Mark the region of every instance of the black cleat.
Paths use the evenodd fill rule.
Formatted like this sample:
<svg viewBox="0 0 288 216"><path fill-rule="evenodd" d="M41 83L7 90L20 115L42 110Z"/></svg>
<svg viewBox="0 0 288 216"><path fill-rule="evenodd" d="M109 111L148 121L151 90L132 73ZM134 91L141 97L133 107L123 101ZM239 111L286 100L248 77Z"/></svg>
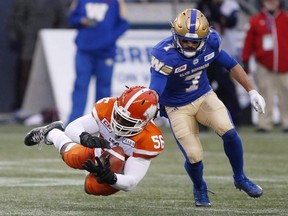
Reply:
<svg viewBox="0 0 288 216"><path fill-rule="evenodd" d="M44 126L35 128L28 132L24 140L25 145L30 146L32 146L38 144L42 141L44 141L45 144L50 145L54 143L52 143L46 139L47 134L53 129L58 129L62 131L64 131L64 123L61 121L56 121L46 126Z"/></svg>

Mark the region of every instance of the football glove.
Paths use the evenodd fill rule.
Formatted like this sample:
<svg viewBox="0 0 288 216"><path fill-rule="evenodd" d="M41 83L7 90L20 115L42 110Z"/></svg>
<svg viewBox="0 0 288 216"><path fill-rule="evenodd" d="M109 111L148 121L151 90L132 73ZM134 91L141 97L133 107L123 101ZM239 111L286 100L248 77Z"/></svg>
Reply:
<svg viewBox="0 0 288 216"><path fill-rule="evenodd" d="M264 99L256 90L252 90L248 92L249 94L251 103L254 109L261 114L263 113L264 115L265 111L265 108L266 104Z"/></svg>
<svg viewBox="0 0 288 216"><path fill-rule="evenodd" d="M82 132L80 136L80 141L81 145L82 145L89 148L104 148L109 149L111 148L109 142L106 140L102 138L96 136L92 136L92 135L86 132Z"/></svg>
<svg viewBox="0 0 288 216"><path fill-rule="evenodd" d="M97 165L90 159L85 162L84 163L82 166L84 169L93 174L97 179L99 183L104 184L108 184L112 185L116 183L117 181L117 177L115 173L110 170L110 166L109 157L106 157L104 161L104 166L99 158L100 157L96 157Z"/></svg>

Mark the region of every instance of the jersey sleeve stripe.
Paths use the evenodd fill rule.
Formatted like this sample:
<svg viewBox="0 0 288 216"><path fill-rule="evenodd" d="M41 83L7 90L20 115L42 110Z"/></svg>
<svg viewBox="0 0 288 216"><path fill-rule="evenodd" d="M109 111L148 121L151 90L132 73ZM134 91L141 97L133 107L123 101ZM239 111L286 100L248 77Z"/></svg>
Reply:
<svg viewBox="0 0 288 216"><path fill-rule="evenodd" d="M146 155L152 156L156 156L157 155L161 153L157 151L150 151L138 149L136 149L135 148L134 153Z"/></svg>
<svg viewBox="0 0 288 216"><path fill-rule="evenodd" d="M95 107L94 105L92 112L93 117L97 120L99 120L99 118L97 112L95 108Z"/></svg>
<svg viewBox="0 0 288 216"><path fill-rule="evenodd" d="M118 153L112 149L106 149L106 151L110 153L110 154L123 161L125 161L125 157Z"/></svg>
<svg viewBox="0 0 288 216"><path fill-rule="evenodd" d="M170 75L169 74L161 70L158 71L158 72L166 76Z"/></svg>

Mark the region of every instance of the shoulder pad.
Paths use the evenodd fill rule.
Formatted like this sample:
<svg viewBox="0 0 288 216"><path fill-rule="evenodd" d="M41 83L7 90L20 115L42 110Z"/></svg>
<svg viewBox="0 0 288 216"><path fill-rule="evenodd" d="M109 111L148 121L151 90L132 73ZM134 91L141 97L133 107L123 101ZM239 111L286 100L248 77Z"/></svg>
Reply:
<svg viewBox="0 0 288 216"><path fill-rule="evenodd" d="M221 38L217 32L213 29L211 29L210 32L210 34L207 42L212 49L217 49L219 52L221 49Z"/></svg>
<svg viewBox="0 0 288 216"><path fill-rule="evenodd" d="M114 103L117 99L118 98L109 97L101 99L95 103L94 108L92 113L95 118L96 114L100 120L101 119L105 118L110 120L112 111L113 109Z"/></svg>
<svg viewBox="0 0 288 216"><path fill-rule="evenodd" d="M155 71L162 73L165 75L169 75L172 72L173 68L173 61L175 53L176 52L173 45L172 44L172 38L170 37L165 39L159 43L154 47L153 48L151 52L152 56L152 60L151 64Z"/></svg>
<svg viewBox="0 0 288 216"><path fill-rule="evenodd" d="M149 159L153 158L159 155L164 149L164 139L163 135L161 131L153 122L149 122L146 126L144 130L139 134L134 137L136 143L134 153L133 151L133 156L135 157L139 157Z"/></svg>

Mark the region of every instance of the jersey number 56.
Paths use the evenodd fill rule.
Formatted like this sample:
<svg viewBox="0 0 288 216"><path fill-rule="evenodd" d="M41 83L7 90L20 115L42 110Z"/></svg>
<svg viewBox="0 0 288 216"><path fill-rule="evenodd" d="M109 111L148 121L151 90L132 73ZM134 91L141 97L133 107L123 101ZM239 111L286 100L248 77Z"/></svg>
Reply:
<svg viewBox="0 0 288 216"><path fill-rule="evenodd" d="M152 139L155 144L154 147L156 149L161 149L159 148L163 149L164 147L164 139L162 135L154 135L156 136L151 136Z"/></svg>

